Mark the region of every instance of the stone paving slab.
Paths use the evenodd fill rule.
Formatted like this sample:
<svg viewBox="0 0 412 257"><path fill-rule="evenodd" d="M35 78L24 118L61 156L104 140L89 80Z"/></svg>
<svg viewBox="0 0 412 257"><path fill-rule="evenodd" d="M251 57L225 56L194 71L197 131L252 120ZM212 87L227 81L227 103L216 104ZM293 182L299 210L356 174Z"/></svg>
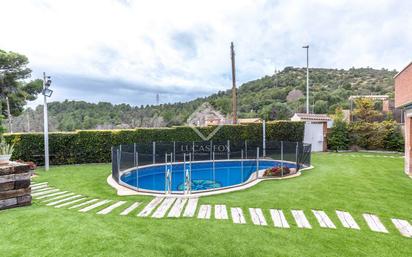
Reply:
<svg viewBox="0 0 412 257"><path fill-rule="evenodd" d="M127 215L135 209L141 204L140 202L136 202L134 203L127 208L122 212L119 214L123 216Z"/></svg>
<svg viewBox="0 0 412 257"><path fill-rule="evenodd" d="M266 226L267 224L267 223L263 214L262 210L259 208L249 208L249 210L253 224L258 225Z"/></svg>
<svg viewBox="0 0 412 257"><path fill-rule="evenodd" d="M231 208L231 214L233 222L233 223L238 224L246 224L246 221L244 217L243 212L241 208L235 207L237 208Z"/></svg>
<svg viewBox="0 0 412 257"><path fill-rule="evenodd" d="M52 202L45 204L48 206L53 206L61 203L64 202L74 199L81 197L83 195L75 195L67 198L65 198Z"/></svg>
<svg viewBox="0 0 412 257"><path fill-rule="evenodd" d="M301 210L292 210L292 214L295 220L298 227L301 228L305 228L310 229L312 228L303 211Z"/></svg>
<svg viewBox="0 0 412 257"><path fill-rule="evenodd" d="M188 203L185 210L183 214L183 217L193 217L195 214L197 206L198 200L198 198L190 198L188 201Z"/></svg>
<svg viewBox="0 0 412 257"><path fill-rule="evenodd" d="M290 228L289 224L288 223L282 210L276 209L270 209L270 213L275 227L284 228Z"/></svg>
<svg viewBox="0 0 412 257"><path fill-rule="evenodd" d="M406 237L412 238L412 225L406 220L392 218L391 220L394 225L399 231L401 234L402 235Z"/></svg>
<svg viewBox="0 0 412 257"><path fill-rule="evenodd" d="M372 231L384 233L388 233L387 229L384 226L380 220L376 215L370 214L363 214L363 216L365 220L369 227Z"/></svg>
<svg viewBox="0 0 412 257"><path fill-rule="evenodd" d="M85 206L92 203L96 202L100 199L91 199L91 200L81 203L78 204L70 207L68 208L70 209L81 208L79 207Z"/></svg>
<svg viewBox="0 0 412 257"><path fill-rule="evenodd" d="M166 214L167 212L173 204L176 199L176 198L167 197L162 203L153 214L152 217L155 218L163 218Z"/></svg>
<svg viewBox="0 0 412 257"><path fill-rule="evenodd" d="M105 215L111 212L115 209L121 206L127 202L125 201L119 201L114 204L96 213L100 215Z"/></svg>
<svg viewBox="0 0 412 257"><path fill-rule="evenodd" d="M314 210L312 210L312 211L318 222L320 226L320 227L325 228L329 228L336 229L336 227L334 224L324 211Z"/></svg>
<svg viewBox="0 0 412 257"><path fill-rule="evenodd" d="M91 210L106 204L112 201L110 200L104 200L100 201L96 203L84 208L79 210L79 212L87 212Z"/></svg>
<svg viewBox="0 0 412 257"><path fill-rule="evenodd" d="M199 209L198 218L201 219L210 219L211 213L211 205L201 205Z"/></svg>
<svg viewBox="0 0 412 257"><path fill-rule="evenodd" d="M66 202L55 206L55 208L59 208L74 204L75 203L83 201L87 199L87 197L82 198L78 199L72 201Z"/></svg>
<svg viewBox="0 0 412 257"><path fill-rule="evenodd" d="M68 191L61 191L57 192L49 194L36 197L33 198L38 199L40 199L38 200L54 196L62 195L63 194L68 193Z"/></svg>
<svg viewBox="0 0 412 257"><path fill-rule="evenodd" d="M350 213L343 211L336 210L336 213L343 226L346 228L348 228L360 230L360 228L359 226L354 219Z"/></svg>
<svg viewBox="0 0 412 257"><path fill-rule="evenodd" d="M180 216L187 201L187 199L185 198L178 198L175 202L173 206L168 214L168 217L172 217L176 218L180 217Z"/></svg>
<svg viewBox="0 0 412 257"><path fill-rule="evenodd" d="M145 207L137 216L142 217L146 217L150 215L153 211L163 200L163 198L161 197L156 197L150 202Z"/></svg>
<svg viewBox="0 0 412 257"><path fill-rule="evenodd" d="M227 210L225 205L215 205L214 211L215 217L215 219L228 219L228 215Z"/></svg>

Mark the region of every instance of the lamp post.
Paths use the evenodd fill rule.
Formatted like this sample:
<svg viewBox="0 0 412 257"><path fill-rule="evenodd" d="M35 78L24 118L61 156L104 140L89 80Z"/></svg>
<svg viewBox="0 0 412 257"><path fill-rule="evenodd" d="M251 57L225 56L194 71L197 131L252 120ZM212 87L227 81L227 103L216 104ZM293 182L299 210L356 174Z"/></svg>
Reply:
<svg viewBox="0 0 412 257"><path fill-rule="evenodd" d="M309 45L305 45L307 46L303 46L302 48L306 48L307 56L307 60L306 83L306 112L308 115L310 111L309 110Z"/></svg>
<svg viewBox="0 0 412 257"><path fill-rule="evenodd" d="M52 80L51 82L50 76L46 76L45 72L43 72L43 87L42 94L44 97L44 141L45 161L45 170L48 171L49 169L49 154L48 133L48 121L47 102L47 97L51 97L53 91L48 88L50 87Z"/></svg>

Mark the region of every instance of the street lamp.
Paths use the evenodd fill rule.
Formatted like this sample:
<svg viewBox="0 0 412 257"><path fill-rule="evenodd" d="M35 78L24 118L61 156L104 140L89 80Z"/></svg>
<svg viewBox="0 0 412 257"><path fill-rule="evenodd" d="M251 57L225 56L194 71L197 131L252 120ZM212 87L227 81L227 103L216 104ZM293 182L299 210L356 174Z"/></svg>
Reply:
<svg viewBox="0 0 412 257"><path fill-rule="evenodd" d="M50 76L46 76L45 72L43 72L43 87L42 94L44 97L44 141L45 161L45 170L48 171L49 169L49 154L48 133L48 120L47 101L47 97L51 97L53 90L49 89L50 86L52 82L50 78Z"/></svg>
<svg viewBox="0 0 412 257"><path fill-rule="evenodd" d="M303 46L302 48L306 48L307 56L307 63L306 86L306 113L309 114L309 45L305 45L307 46Z"/></svg>

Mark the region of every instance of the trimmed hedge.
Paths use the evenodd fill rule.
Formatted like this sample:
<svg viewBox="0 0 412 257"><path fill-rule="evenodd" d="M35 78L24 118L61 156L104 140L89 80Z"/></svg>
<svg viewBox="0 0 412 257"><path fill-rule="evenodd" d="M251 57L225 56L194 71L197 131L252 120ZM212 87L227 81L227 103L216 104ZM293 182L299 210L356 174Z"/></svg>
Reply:
<svg viewBox="0 0 412 257"><path fill-rule="evenodd" d="M136 143L158 141L180 141L184 142L191 141L202 141L200 137L193 131L191 127L183 126L169 128L140 128L133 130L90 130L71 132L58 132L49 134L49 142L50 164L71 164L111 162L111 146ZM17 134L5 134L4 136L7 142L15 144L15 148L12 157L13 160L17 160L32 161L40 165L44 164L44 142L43 133L21 133ZM294 142L299 141L303 141L304 133L304 122L280 121L266 122L266 140L289 141ZM212 140L230 140L234 141L245 140L256 140L260 141L262 138L262 124L248 124L246 125L225 125L213 136ZM212 132L217 127L213 126L198 128L202 133L206 135Z"/></svg>

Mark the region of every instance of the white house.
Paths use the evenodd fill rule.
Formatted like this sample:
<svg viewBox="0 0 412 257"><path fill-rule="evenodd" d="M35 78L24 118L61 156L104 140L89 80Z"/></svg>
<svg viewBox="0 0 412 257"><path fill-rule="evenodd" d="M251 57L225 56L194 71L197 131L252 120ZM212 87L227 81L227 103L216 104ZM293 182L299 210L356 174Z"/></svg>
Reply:
<svg viewBox="0 0 412 257"><path fill-rule="evenodd" d="M304 142L312 144L312 151L316 152L327 151L327 129L331 126L332 120L328 115L324 114L313 114L299 113L295 113L291 120L294 121L304 121L305 125Z"/></svg>

